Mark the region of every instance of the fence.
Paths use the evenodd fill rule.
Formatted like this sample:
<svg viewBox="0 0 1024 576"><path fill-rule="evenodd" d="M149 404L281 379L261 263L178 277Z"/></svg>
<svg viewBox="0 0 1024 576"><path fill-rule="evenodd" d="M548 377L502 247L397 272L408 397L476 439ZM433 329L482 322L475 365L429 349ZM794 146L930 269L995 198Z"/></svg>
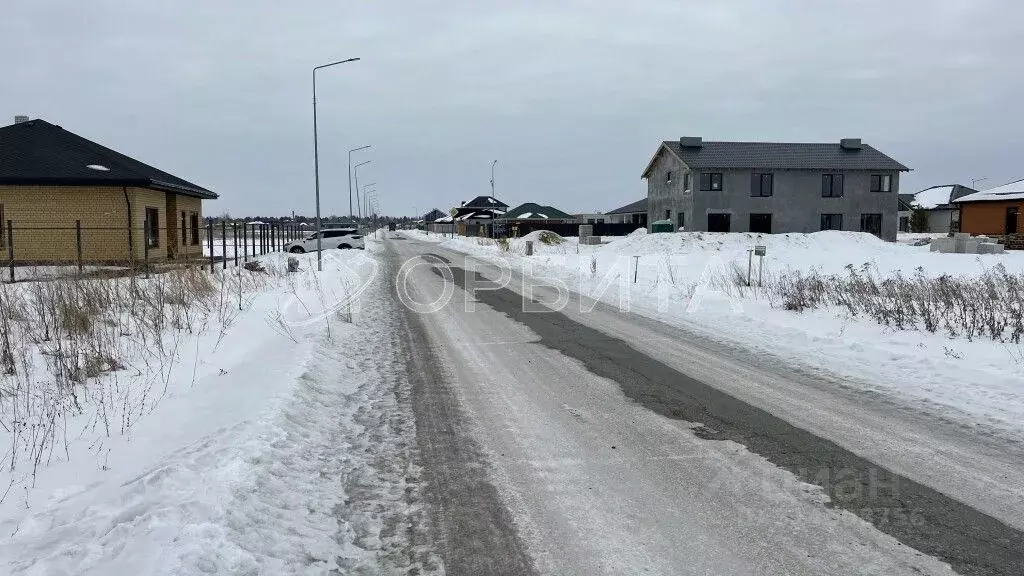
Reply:
<svg viewBox="0 0 1024 576"><path fill-rule="evenodd" d="M6 257L7 270L2 280L11 282L27 279L51 277L73 274L104 274L133 273L140 268L148 272L151 268L184 263L209 265L211 270L218 264L225 268L232 262L237 265L255 257L282 250L288 242L306 237L314 230L294 224L252 224L208 221L202 226L155 226L144 220L141 226L86 226L79 220L72 226L54 226L43 223L6 220L0 223L0 258Z"/></svg>

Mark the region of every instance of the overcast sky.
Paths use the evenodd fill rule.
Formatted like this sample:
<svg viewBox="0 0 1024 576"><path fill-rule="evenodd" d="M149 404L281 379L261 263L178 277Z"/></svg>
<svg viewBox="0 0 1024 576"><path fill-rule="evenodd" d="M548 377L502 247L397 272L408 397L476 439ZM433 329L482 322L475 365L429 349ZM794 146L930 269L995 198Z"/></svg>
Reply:
<svg viewBox="0 0 1024 576"><path fill-rule="evenodd" d="M642 197L641 173L660 141L690 134L710 140L830 141L857 136L915 170L902 178L903 192L987 176L980 189L1024 177L1024 73L1024 5L1016 1L951 0L834 2L817 0L774 2L760 0L689 2L679 0L460 2L220 1L36 0L5 3L0 18L0 110L7 125L15 113L42 118L220 193L221 198L205 211L238 216L313 212L313 161L310 68L349 56L363 59L317 73L323 213L348 213L346 150L370 143L373 148L356 156L373 162L360 169L360 183L374 182L383 213L407 215L450 206L489 191L491 161L497 159L496 196L511 205L530 200L573 212L609 210Z"/></svg>

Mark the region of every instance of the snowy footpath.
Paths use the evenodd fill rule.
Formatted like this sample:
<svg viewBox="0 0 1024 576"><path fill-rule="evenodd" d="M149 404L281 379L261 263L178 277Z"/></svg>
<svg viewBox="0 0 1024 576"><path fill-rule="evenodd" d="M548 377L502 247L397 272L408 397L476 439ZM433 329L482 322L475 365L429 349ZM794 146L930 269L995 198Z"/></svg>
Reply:
<svg viewBox="0 0 1024 576"><path fill-rule="evenodd" d="M417 231L404 232L410 237L470 255L479 261L504 264L543 285L561 284L569 289L700 334L711 339L738 345L757 355L774 356L808 371L840 377L847 387L898 399L983 434L993 434L1024 441L1024 344L977 337L971 339L916 329L895 329L833 307L790 312L756 289L736 291L736 277L748 274L748 251L758 244L767 246L763 274L768 280L790 272L842 275L865 270L883 279L897 272L906 276L976 278L1000 266L1012 275L1024 272L1024 253L1011 252L1001 255L932 254L927 246L883 242L868 234L837 232L767 235L698 233L644 234L642 230L626 237L606 238L601 246L580 245L572 236L557 244L542 243L538 231L526 238L510 240L506 248L488 239L449 237ZM534 240L534 255L525 257L525 240ZM758 259L754 257L752 273L756 283Z"/></svg>
<svg viewBox="0 0 1024 576"><path fill-rule="evenodd" d="M197 334L181 348L189 350L172 371L165 397L123 434L100 432L72 419L63 429L70 441L39 470L34 486L22 475L0 472L0 494L11 485L0 507L0 573L15 575L270 574L443 573L430 544L424 508L399 323L371 245L367 251L331 251L322 274L316 274L316 256L300 256L302 269L257 294L215 346L211 334ZM283 254L260 259L269 264L283 265ZM111 385L107 377L88 385ZM103 443L102 456L90 448Z"/></svg>

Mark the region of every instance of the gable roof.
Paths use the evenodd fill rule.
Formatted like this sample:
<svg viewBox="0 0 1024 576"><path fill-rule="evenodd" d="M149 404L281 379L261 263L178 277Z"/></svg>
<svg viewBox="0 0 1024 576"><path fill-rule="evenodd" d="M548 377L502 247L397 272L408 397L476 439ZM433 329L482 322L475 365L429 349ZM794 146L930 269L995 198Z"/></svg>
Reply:
<svg viewBox="0 0 1024 576"><path fill-rule="evenodd" d="M646 197L616 209L607 212L606 214L622 214L643 212L647 212L648 199Z"/></svg>
<svg viewBox="0 0 1024 576"><path fill-rule="evenodd" d="M0 128L0 184L27 185L120 186L144 187L213 200L219 196L211 191L98 144L40 119L35 119Z"/></svg>
<svg viewBox="0 0 1024 576"><path fill-rule="evenodd" d="M447 216L447 214L436 208L431 210L431 211L424 215L423 220L428 222L435 221L440 218Z"/></svg>
<svg viewBox="0 0 1024 576"><path fill-rule="evenodd" d="M952 201L977 192L978 191L959 184L953 184L951 185L940 185L931 187L920 191L914 194L913 205L923 209L952 208Z"/></svg>
<svg viewBox="0 0 1024 576"><path fill-rule="evenodd" d="M845 149L838 143L723 142L704 141L698 146L682 146L679 141L663 141L655 157L663 150L667 150L692 169L720 168L725 169L757 169L830 170L885 170L910 171L907 167L867 144L862 144L859 149ZM653 158L641 176L646 178L654 163Z"/></svg>
<svg viewBox="0 0 1024 576"><path fill-rule="evenodd" d="M498 208L507 209L508 205L493 197L494 196L479 196L463 205L462 208Z"/></svg>
<svg viewBox="0 0 1024 576"><path fill-rule="evenodd" d="M505 213L504 217L508 219L573 219L571 215L550 206L545 206L534 203L528 202L514 208Z"/></svg>
<svg viewBox="0 0 1024 576"><path fill-rule="evenodd" d="M1024 200L1024 179L1022 179L983 191L977 192L955 199L953 203L961 203L985 201L993 201Z"/></svg>

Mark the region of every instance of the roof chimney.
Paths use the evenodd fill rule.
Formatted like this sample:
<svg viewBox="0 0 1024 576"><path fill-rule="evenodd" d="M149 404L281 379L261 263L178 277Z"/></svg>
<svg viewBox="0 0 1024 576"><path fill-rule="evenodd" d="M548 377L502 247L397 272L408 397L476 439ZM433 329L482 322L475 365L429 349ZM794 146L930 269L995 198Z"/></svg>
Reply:
<svg viewBox="0 0 1024 576"><path fill-rule="evenodd" d="M23 123L29 121L29 117L24 115L18 115L14 116L14 123L17 124Z"/></svg>
<svg viewBox="0 0 1024 576"><path fill-rule="evenodd" d="M840 145L842 149L849 150L858 150L862 149L862 144L860 138L844 138L840 140Z"/></svg>
<svg viewBox="0 0 1024 576"><path fill-rule="evenodd" d="M698 148L702 147L702 137L684 136L679 139L680 146L684 148Z"/></svg>

